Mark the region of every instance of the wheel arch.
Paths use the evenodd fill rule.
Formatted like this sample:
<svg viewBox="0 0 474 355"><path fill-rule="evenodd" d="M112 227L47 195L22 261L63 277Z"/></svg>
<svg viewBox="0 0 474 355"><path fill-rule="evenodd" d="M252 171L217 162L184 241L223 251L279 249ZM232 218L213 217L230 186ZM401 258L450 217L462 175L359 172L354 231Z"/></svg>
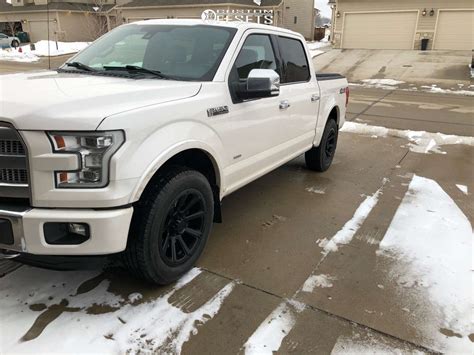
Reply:
<svg viewBox="0 0 474 355"><path fill-rule="evenodd" d="M202 173L208 180L213 191L215 208L214 218L215 222L222 222L220 204L223 184L222 177L222 171L221 166L212 149L196 142L193 143L189 142L181 145L167 152L154 162L140 182L133 195L133 202L139 201L158 176L167 169L173 166L184 166Z"/></svg>

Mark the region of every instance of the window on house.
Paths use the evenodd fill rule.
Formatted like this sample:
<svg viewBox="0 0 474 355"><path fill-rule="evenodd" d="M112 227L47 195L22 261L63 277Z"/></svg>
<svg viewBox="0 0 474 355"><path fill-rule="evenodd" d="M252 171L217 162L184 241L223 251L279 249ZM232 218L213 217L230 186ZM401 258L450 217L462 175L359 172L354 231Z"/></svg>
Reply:
<svg viewBox="0 0 474 355"><path fill-rule="evenodd" d="M294 24L297 24L298 20L298 18L296 15L294 18Z"/></svg>

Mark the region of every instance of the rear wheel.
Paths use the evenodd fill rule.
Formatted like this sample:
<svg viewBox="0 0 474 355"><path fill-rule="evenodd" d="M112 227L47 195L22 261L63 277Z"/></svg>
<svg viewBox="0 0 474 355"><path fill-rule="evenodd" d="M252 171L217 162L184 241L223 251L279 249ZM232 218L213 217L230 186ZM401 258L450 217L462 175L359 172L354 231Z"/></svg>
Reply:
<svg viewBox="0 0 474 355"><path fill-rule="evenodd" d="M19 41L15 40L14 39L11 43L11 47L15 48L19 47L19 43L20 45Z"/></svg>
<svg viewBox="0 0 474 355"><path fill-rule="evenodd" d="M134 274L151 282L162 285L171 283L175 281L192 268L200 256L206 244L212 226L213 216L213 193L209 182L201 173L181 167L174 167L165 174L158 177L156 185L144 193L148 195L140 202L135 211L129 238L129 244L125 253L125 262L127 266Z"/></svg>
<svg viewBox="0 0 474 355"><path fill-rule="evenodd" d="M305 158L306 164L308 168L315 171L322 172L327 171L331 165L334 158L337 146L338 138L338 127L336 122L332 119L327 122L320 145L318 147L314 147L305 154Z"/></svg>

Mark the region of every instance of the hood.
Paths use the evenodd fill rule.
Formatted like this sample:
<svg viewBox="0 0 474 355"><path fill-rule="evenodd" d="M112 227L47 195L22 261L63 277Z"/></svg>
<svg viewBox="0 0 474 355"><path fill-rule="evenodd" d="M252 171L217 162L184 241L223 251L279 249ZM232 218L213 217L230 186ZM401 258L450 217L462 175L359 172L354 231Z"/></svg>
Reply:
<svg viewBox="0 0 474 355"><path fill-rule="evenodd" d="M59 73L55 71L38 72L7 75L0 76L0 120L12 123L17 129L24 130L95 130L104 118L123 112L144 107L182 99L194 96L199 92L201 84L196 82L185 82L156 79L138 79L98 76L83 74Z"/></svg>

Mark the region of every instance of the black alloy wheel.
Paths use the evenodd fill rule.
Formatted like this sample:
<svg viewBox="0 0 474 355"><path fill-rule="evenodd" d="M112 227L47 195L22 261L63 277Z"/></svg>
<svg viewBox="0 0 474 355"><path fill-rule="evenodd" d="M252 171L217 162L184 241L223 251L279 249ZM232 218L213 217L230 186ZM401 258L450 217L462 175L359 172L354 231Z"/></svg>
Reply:
<svg viewBox="0 0 474 355"><path fill-rule="evenodd" d="M193 256L203 236L205 225L205 219L206 209L203 195L198 190L186 190L181 193L170 207L162 229L163 231L160 237L160 254L164 262L170 266L177 266L183 264Z"/></svg>

